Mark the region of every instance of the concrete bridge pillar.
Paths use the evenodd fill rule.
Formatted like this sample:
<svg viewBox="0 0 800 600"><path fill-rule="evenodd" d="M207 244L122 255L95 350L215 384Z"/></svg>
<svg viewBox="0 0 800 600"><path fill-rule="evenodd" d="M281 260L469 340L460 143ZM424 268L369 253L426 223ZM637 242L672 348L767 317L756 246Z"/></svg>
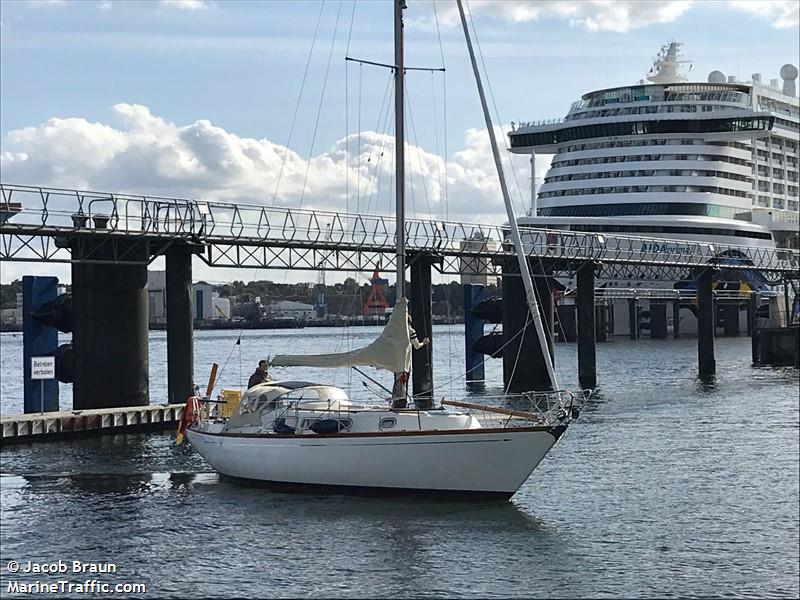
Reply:
<svg viewBox="0 0 800 600"><path fill-rule="evenodd" d="M503 290L503 362L504 386L511 392L522 392L536 390L552 390L552 383L548 374L535 327L529 313L524 287L515 261L506 261L503 266L502 286ZM534 287L542 318L551 357L553 357L553 323L554 305L548 279L540 268L538 273L534 273Z"/></svg>
<svg viewBox="0 0 800 600"><path fill-rule="evenodd" d="M175 245L166 250L166 288L168 399L169 403L183 403L193 392L193 324L192 301L192 259L193 253L190 247L185 245Z"/></svg>
<svg viewBox="0 0 800 600"><path fill-rule="evenodd" d="M739 309L738 302L724 303L721 308L723 315L723 329L725 337L737 337L740 331L739 322Z"/></svg>
<svg viewBox="0 0 800 600"><path fill-rule="evenodd" d="M708 268L700 272L697 276L698 330L698 368L700 379L706 379L711 378L715 375L716 369L714 354L714 341L715 319L714 302L712 286L713 273L712 269Z"/></svg>
<svg viewBox="0 0 800 600"><path fill-rule="evenodd" d="M596 363L595 310L594 287L594 264L589 262L583 265L577 272L577 323L579 383L583 389L594 389L597 384Z"/></svg>
<svg viewBox="0 0 800 600"><path fill-rule="evenodd" d="M651 338L656 339L665 339L668 337L667 326L667 316L666 303L662 302L650 302Z"/></svg>
<svg viewBox="0 0 800 600"><path fill-rule="evenodd" d="M485 378L484 359L483 354L475 350L474 346L477 341L484 333L484 320L475 316L472 310L484 300L484 285L466 284L463 286L464 294L465 342L465 358L466 380L468 384L477 381L483 382Z"/></svg>
<svg viewBox="0 0 800 600"><path fill-rule="evenodd" d="M427 337L431 339L431 344L416 350L412 350L412 384L413 396L416 408L424 410L431 408L433 404L433 361L431 275L431 268L436 259L429 255L415 255L410 262L411 277L409 311L412 318L413 326L420 342Z"/></svg>
<svg viewBox="0 0 800 600"><path fill-rule="evenodd" d="M73 341L75 360L75 378L73 388L75 410L147 405L149 400L147 257L147 247L142 243L133 241L125 255L128 260L141 260L142 264L72 263L72 291L74 318ZM73 259L83 258L77 248L73 246ZM94 254L103 256L101 250Z"/></svg>
<svg viewBox="0 0 800 600"><path fill-rule="evenodd" d="M676 300L672 303L673 323L673 339L680 339L680 300Z"/></svg>

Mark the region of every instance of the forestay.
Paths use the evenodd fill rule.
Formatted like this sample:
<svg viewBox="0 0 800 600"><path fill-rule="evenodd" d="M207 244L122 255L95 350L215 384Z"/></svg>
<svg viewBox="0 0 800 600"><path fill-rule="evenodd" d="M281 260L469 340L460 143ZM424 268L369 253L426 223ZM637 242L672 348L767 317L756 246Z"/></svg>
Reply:
<svg viewBox="0 0 800 600"><path fill-rule="evenodd" d="M328 368L336 368L356 366L371 366L396 373L410 370L411 362L411 347L408 324L407 299L401 298L397 302L387 324L379 337L367 346L350 352L312 355L276 355L271 362L272 366L302 366Z"/></svg>

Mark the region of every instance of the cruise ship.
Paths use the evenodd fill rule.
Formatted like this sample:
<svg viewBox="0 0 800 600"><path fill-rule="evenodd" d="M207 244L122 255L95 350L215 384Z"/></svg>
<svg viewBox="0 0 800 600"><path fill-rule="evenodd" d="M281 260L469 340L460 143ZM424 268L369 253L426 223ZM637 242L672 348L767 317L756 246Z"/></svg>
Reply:
<svg viewBox="0 0 800 600"><path fill-rule="evenodd" d="M744 83L717 70L710 73L706 82L689 82L682 72L687 61L682 60L679 42L670 42L662 48L646 78L635 84L589 92L572 104L565 118L547 122L513 124L509 136L511 152L530 155L533 169L536 153L555 155L537 194L535 172L532 177L531 207L527 216L519 219L521 225L575 231L608 232L623 235L690 240L746 246L798 247L798 177L800 113L796 84L798 69L789 63L780 68L781 83L776 79L764 83L758 73Z"/></svg>

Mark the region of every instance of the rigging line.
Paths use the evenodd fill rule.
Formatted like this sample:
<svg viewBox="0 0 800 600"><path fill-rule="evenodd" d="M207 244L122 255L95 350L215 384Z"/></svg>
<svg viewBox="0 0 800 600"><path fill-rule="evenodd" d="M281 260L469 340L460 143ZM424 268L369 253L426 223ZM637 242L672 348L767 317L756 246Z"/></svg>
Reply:
<svg viewBox="0 0 800 600"><path fill-rule="evenodd" d="M361 164L360 164L362 152L361 143L361 126L362 104L362 85L363 65L359 65L358 92L358 107L357 126L358 130L357 155L357 203L356 212L360 214L361 182Z"/></svg>
<svg viewBox="0 0 800 600"><path fill-rule="evenodd" d="M510 375L508 379L508 384L504 392L504 395L508 395L511 385L514 380L515 373L518 366L522 350L524 340L525 339L521 339L519 344L517 350L513 366ZM524 338L524 334L528 327L528 325L531 321L531 317L529 311L526 316L526 320L521 331Z"/></svg>
<svg viewBox="0 0 800 600"><path fill-rule="evenodd" d="M393 82L393 77L390 73L387 77L387 82L379 112L375 129L375 133L379 135L381 141L379 154L375 161L372 161L372 156L368 156L367 175L369 175L370 169L370 165L374 170L370 183L366 184L370 186L369 194L367 196L367 206L364 212L368 214L372 201L372 195L375 187L376 177L379 181L380 173L378 169L383 156L386 138L388 131L388 121L390 113L388 100L392 82ZM381 122L385 119L384 129L381 126ZM384 107L387 113L384 116ZM359 213L361 208L359 205Z"/></svg>
<svg viewBox="0 0 800 600"><path fill-rule="evenodd" d="M445 63L438 16L436 0L433 0L433 4L437 33L443 72L442 83L443 85L444 135L444 212L445 220L449 220L448 176L447 114L446 76Z"/></svg>
<svg viewBox="0 0 800 600"><path fill-rule="evenodd" d="M349 84L348 80L349 72L349 62L345 60L345 175L346 191L345 195L346 205L346 212L349 212L350 201L349 182L349 173L350 169L349 152L350 143L349 136ZM351 14L351 18L346 47L345 55L349 54L350 45L353 28L355 10L356 6L356 0L353 0L353 6Z"/></svg>
<svg viewBox="0 0 800 600"><path fill-rule="evenodd" d="M417 136L409 90L409 87L406 83L406 106L411 126L411 131L416 151L417 161L424 194L430 218L433 219L434 215L427 187L427 182L422 165L421 153L422 153L420 141ZM412 195L412 203L413 201L413 182L411 183ZM409 172L409 178L413 177L412 174L413 168Z"/></svg>
<svg viewBox="0 0 800 600"><path fill-rule="evenodd" d="M416 205L416 201L414 189L413 172L410 158L409 156L408 167L410 168L404 169L408 179L408 190L410 191L411 201L411 214L415 215L417 214ZM405 113L410 115L411 111L408 102L408 85L406 81L404 100L404 105L403 109ZM407 140L404 146L410 146ZM405 147L402 149L405 153ZM398 185L396 181L394 185ZM395 131L396 129L396 122L395 124Z"/></svg>
<svg viewBox="0 0 800 600"><path fill-rule="evenodd" d="M373 198L373 194L377 199L380 189L381 172L379 168L384 156L384 150L388 135L388 131L394 124L394 118L393 111L388 111L388 104L385 119L384 128L378 128L381 141L380 150L377 158L373 165L374 172L371 179L370 190L367 200L367 206L364 212L369 213Z"/></svg>
<svg viewBox="0 0 800 600"><path fill-rule="evenodd" d="M394 110L390 113L387 113L386 122L382 137L380 152L374 168L375 172L372 181L372 186L368 200L366 213L370 212L373 200L375 201L375 210L380 212L379 201L381 182L384 172L379 168L385 155L385 143L388 138L388 133L395 125ZM390 204L391 198L394 192L394 178L389 175L390 179ZM392 164L392 171L394 170L393 163ZM392 159L395 159L393 152Z"/></svg>
<svg viewBox="0 0 800 600"><path fill-rule="evenodd" d="M235 343L228 355L225 362L222 367L218 372L215 384L222 381L222 375L232 355L236 348L236 346L240 346L240 354L241 352L241 341L242 337L243 327L242 327ZM212 390L213 393L213 387Z"/></svg>
<svg viewBox="0 0 800 600"><path fill-rule="evenodd" d="M299 94L294 113L290 127L289 136L280 167L272 200L272 203L275 204L283 171L285 166L290 147L297 118L309 70L310 65L317 39L320 24L326 0L322 0L320 6L320 10L315 27L312 41L304 71Z"/></svg>
<svg viewBox="0 0 800 600"><path fill-rule="evenodd" d="M345 212L349 213L350 196L349 195L349 172L350 168L349 161L349 93L348 75L349 69L349 65L345 62L345 145L345 196L346 208Z"/></svg>
<svg viewBox="0 0 800 600"><path fill-rule="evenodd" d="M557 326L561 336L562 341L566 342L566 337L562 322L557 307L554 302L553 311L553 317L554 321ZM546 273L543 262L541 256L539 256L538 259L540 269L542 274L546 277ZM550 292L552 303L552 289ZM577 362L577 356L576 358L576 364Z"/></svg>
<svg viewBox="0 0 800 600"><path fill-rule="evenodd" d="M437 389L441 389L453 382L461 379L461 374L436 386L428 390L425 390L421 393L433 393ZM507 341L502 344L498 349L498 352L502 350L511 343L524 332L524 328L521 328ZM470 373L476 369L480 368L480 365L476 365L470 369L465 371L465 375Z"/></svg>
<svg viewBox="0 0 800 600"><path fill-rule="evenodd" d="M351 13L351 18L346 46L345 56L348 56L349 54L351 39L353 28L354 18L356 6L356 0L353 0L353 7Z"/></svg>
<svg viewBox="0 0 800 600"><path fill-rule="evenodd" d="M440 156L439 149L438 117L437 119L437 105L435 79L434 73L431 71L431 83L434 130L435 154L438 160ZM440 209L439 214L440 218L444 219L443 206L441 202L441 197L442 183L441 178L442 174L441 163L437 163L437 183L439 187L440 204L439 209Z"/></svg>
<svg viewBox="0 0 800 600"><path fill-rule="evenodd" d="M487 85L497 121L498 126L502 127L503 122L500 117L488 72L486 66L475 26L472 17L472 15L468 0L465 0L467 11L475 40L478 52L483 69L484 75ZM515 168L514 167L511 154L504 142L504 149L508 159L510 168L518 194L518 202L520 202L522 209L522 214L525 214L525 203L523 199L521 190Z"/></svg>
<svg viewBox="0 0 800 600"><path fill-rule="evenodd" d="M381 122L383 118L383 113L387 100L392 79L391 76L388 76L383 98L379 109L378 118L375 129L376 136L381 133ZM367 158L366 170L367 168L367 175L370 175L370 167L376 166L375 165L370 154ZM366 185L371 187L370 188L369 194L366 195L369 206L372 190L372 186L374 186L374 179L368 181ZM359 178L360 176L362 166L360 162L361 154L361 150L359 147ZM361 210L360 197L357 209L357 213L361 214ZM381 156L383 151L383 140L381 140ZM361 118L361 114L359 111L359 122ZM360 135L360 127L359 129L359 137Z"/></svg>
<svg viewBox="0 0 800 600"><path fill-rule="evenodd" d="M305 176L298 205L298 208L302 208L303 203L315 144L326 90L331 61L337 34L342 5L342 0L340 0L338 7L335 24L325 71L318 109L309 154Z"/></svg>
<svg viewBox="0 0 800 600"><path fill-rule="evenodd" d="M444 187L445 209L445 219L449 222L449 186L448 167L449 161L448 156L448 142L447 117L446 72L443 75L443 102L444 112L443 116L444 122L444 132Z"/></svg>

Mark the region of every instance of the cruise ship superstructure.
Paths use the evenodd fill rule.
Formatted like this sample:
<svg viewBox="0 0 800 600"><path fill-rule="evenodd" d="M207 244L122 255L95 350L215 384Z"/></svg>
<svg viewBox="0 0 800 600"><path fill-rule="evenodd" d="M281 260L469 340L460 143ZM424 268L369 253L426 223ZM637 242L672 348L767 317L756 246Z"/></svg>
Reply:
<svg viewBox="0 0 800 600"><path fill-rule="evenodd" d="M511 152L532 155L555 154L537 194L533 191L531 211L518 223L532 226L661 238L686 239L737 245L797 246L800 106L796 90L797 68L787 64L780 69L782 84L774 79L765 85L758 73L745 83L714 70L705 82L689 82L681 73L680 43L672 42L663 47L645 80L637 84L589 92L571 106L565 118L556 121L519 124L509 134Z"/></svg>

